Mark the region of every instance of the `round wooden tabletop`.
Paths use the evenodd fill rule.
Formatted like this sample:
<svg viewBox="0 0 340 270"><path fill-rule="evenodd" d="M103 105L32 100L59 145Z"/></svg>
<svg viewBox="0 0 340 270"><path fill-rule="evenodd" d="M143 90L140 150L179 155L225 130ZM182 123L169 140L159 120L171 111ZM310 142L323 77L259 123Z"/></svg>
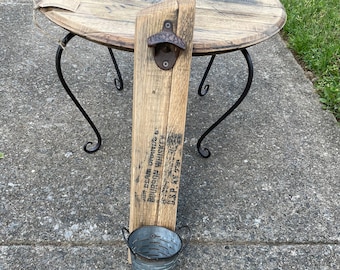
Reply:
<svg viewBox="0 0 340 270"><path fill-rule="evenodd" d="M279 0L197 0L193 44L193 55L221 53L249 47L267 39L279 32L286 22L286 14L282 5ZM92 41L111 47L126 50L133 50L134 46L135 18L138 12L162 0L68 0L75 3L73 11L46 5L48 7L40 7L40 11L47 16L50 20L69 31ZM57 1L48 1L56 3Z"/></svg>

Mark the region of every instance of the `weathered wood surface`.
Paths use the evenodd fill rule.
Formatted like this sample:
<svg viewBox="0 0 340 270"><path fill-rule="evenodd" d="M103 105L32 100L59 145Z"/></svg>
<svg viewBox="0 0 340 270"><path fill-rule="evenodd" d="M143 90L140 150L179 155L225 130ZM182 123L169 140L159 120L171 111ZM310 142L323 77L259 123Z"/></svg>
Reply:
<svg viewBox="0 0 340 270"><path fill-rule="evenodd" d="M286 14L282 5L279 0L197 0L193 44L193 54L203 54L230 51L251 46L267 39L276 34L283 26L286 20ZM155 3L161 1L143 0L72 0L72 6L75 6L73 2L80 2L75 12L59 8L46 7L40 9L51 21L74 33L96 42L112 47L129 50L134 50L135 20L137 13ZM64 2L66 0L40 0L41 7L44 3L53 2L55 6L58 1Z"/></svg>
<svg viewBox="0 0 340 270"><path fill-rule="evenodd" d="M130 232L144 225L156 225L175 230L182 158L189 82L192 53L192 42L195 8L195 0L168 0L161 4L157 4L143 11L137 15L134 59L133 128L132 133L131 191L130 200ZM186 43L186 49L181 51L173 69L163 70L156 65L153 55L153 49L147 46L147 38L161 31L165 20L171 20L174 25L174 33Z"/></svg>

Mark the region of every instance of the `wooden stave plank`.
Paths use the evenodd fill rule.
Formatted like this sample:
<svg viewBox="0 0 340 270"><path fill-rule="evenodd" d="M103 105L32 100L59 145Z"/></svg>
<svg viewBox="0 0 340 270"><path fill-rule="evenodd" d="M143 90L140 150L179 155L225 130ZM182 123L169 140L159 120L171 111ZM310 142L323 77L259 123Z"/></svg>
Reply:
<svg viewBox="0 0 340 270"><path fill-rule="evenodd" d="M151 225L163 226L174 231L176 224L177 205L179 185L180 169L184 139L186 112L189 84L192 49L192 33L188 24L184 26L184 31L180 33L187 45L186 50L181 52L174 68L166 71L159 69L155 63L152 50L147 45L146 38L160 31L161 29L154 33L148 32L163 26L164 21L167 17L161 14L157 16L147 16L148 9L138 17L136 27L141 31L137 31L136 40L137 47L135 52L134 71L133 125L132 134L132 148L130 206L130 220L129 227L131 232L142 226ZM178 6L185 5L183 10L189 10L196 0L183 0ZM173 22L184 15L174 10L171 16ZM176 193L177 197L167 197L167 191ZM178 34L182 27L174 25L174 32ZM151 182L155 176L155 181L152 186ZM168 1L173 4L178 1ZM176 188L176 191L171 191L171 188ZM191 17L195 16L193 11ZM146 25L150 26L142 29ZM170 183L175 178L174 182Z"/></svg>
<svg viewBox="0 0 340 270"><path fill-rule="evenodd" d="M136 50L134 62L134 87L133 110L132 149L131 170L130 205L130 215L129 228L131 232L142 226L151 225L158 225L158 203L161 185L157 182L162 176L158 168L162 161L159 165L156 160L156 152L163 150L163 142L161 145L159 140L164 140L163 136L166 134L166 127L165 123L159 120L167 115L169 93L164 92L171 87L171 72L162 72L155 65L151 51L148 49L146 39L154 33L142 35L138 31L136 37L138 44L144 44L144 49ZM140 20L150 19L145 25L162 25L163 21L156 22L154 17L150 18L146 16L137 17L136 29L139 26ZM154 113L141 116L139 109L142 107L154 109ZM173 11L172 15L168 18L175 20L177 14ZM155 101L159 102L157 108L153 108ZM177 10L177 5L172 6L168 8ZM152 76L144 76L145 73L152 73ZM144 75L140 74L138 70L144 70ZM158 127L153 127L155 122L159 123ZM147 208L148 215L146 217L145 214ZM150 59L150 61L145 61L142 59ZM144 10L141 15L148 11ZM147 84L149 87L142 87ZM159 85L164 85L160 89Z"/></svg>

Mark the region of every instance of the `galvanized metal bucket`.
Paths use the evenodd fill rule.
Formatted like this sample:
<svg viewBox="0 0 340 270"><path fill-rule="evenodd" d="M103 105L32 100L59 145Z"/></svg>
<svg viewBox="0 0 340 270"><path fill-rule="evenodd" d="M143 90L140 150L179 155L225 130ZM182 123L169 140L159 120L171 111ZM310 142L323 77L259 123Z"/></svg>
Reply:
<svg viewBox="0 0 340 270"><path fill-rule="evenodd" d="M177 231L180 231L186 229L189 235L184 242L182 238L175 232L166 228L158 226L143 226L130 233L128 229L124 228L122 230L124 238L131 252L132 264L132 270L169 270L174 268L179 254L185 249L189 242L191 233L189 227L184 226ZM126 234L129 234L127 239Z"/></svg>

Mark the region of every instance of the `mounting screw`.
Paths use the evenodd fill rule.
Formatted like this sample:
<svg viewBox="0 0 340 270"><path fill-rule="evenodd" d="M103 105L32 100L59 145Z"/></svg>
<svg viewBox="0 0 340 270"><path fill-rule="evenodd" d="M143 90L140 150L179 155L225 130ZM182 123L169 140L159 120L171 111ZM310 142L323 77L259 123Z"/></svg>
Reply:
<svg viewBox="0 0 340 270"><path fill-rule="evenodd" d="M164 68L168 68L169 64L169 62L167 61L163 61L162 65L163 65Z"/></svg>
<svg viewBox="0 0 340 270"><path fill-rule="evenodd" d="M164 26L166 29L172 29L172 23L169 21L165 21Z"/></svg>

